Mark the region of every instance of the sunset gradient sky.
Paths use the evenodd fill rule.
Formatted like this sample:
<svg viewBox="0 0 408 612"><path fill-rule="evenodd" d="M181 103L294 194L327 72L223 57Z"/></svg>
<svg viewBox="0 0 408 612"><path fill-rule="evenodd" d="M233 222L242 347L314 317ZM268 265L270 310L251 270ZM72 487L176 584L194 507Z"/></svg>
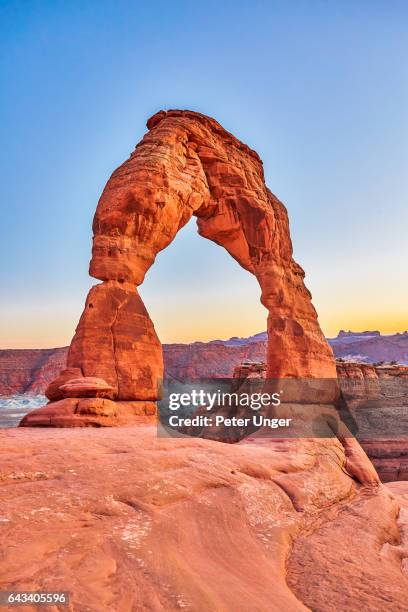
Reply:
<svg viewBox="0 0 408 612"><path fill-rule="evenodd" d="M2 237L0 244L3 269L0 348L63 346L70 341L93 279L88 276L92 217L100 194L112 171L126 158L144 133L146 119L161 108L189 108L212 116L262 156L268 186L288 207L295 257L304 269L324 333L332 337L341 329L378 329L387 333L408 329L408 287L406 269L408 242L408 2L392 0L328 2L324 0L192 2L54 1L0 2L0 106ZM253 334L266 328L266 312L260 304L257 282L219 247L197 236L193 220L158 258L140 291L163 343Z"/></svg>

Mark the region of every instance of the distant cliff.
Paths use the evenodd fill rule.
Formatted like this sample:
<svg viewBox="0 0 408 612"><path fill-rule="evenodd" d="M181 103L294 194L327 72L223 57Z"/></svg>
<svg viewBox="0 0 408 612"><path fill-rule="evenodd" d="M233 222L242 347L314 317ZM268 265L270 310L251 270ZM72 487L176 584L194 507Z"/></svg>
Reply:
<svg viewBox="0 0 408 612"><path fill-rule="evenodd" d="M65 366L68 349L66 346L62 348L48 349L20 349L0 350L0 395L8 395L24 393L39 394L43 393L48 384L58 373Z"/></svg>
<svg viewBox="0 0 408 612"><path fill-rule="evenodd" d="M166 378L232 377L235 366L244 361L266 361L267 341L267 336L265 332L247 338L232 338L226 341L216 340L209 342L197 342L190 344L171 344L163 345L164 351L165 373Z"/></svg>
<svg viewBox="0 0 408 612"><path fill-rule="evenodd" d="M381 335L379 331L351 332L346 332L341 330L336 338L328 339L336 357L356 361L371 363L382 361L394 361L408 365L408 331L391 335Z"/></svg>
<svg viewBox="0 0 408 612"><path fill-rule="evenodd" d="M265 331L248 338L232 338L228 340L216 340L209 342L196 342L189 344L164 344L165 374L167 378L202 377L228 377L233 375L234 367L244 361L262 362L266 360L267 337ZM68 348L51 349L24 349L0 350L0 396L20 393L42 393L47 385L65 365ZM382 361L396 361L403 364L408 364L408 332L386 336L381 335L378 331L350 332L341 331L336 338L328 339L336 357L348 360L372 363Z"/></svg>

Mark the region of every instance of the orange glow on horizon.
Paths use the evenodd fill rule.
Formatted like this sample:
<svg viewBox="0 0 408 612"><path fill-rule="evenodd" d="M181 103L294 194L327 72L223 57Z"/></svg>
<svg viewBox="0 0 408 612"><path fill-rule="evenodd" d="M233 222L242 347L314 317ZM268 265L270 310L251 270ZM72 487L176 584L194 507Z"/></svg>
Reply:
<svg viewBox="0 0 408 612"><path fill-rule="evenodd" d="M238 309L234 312L226 311L224 315L219 312L207 310L205 319L200 309L194 314L183 312L168 312L164 320L162 313L150 312L155 328L162 343L191 343L197 341L206 342L218 339L226 340L233 336L247 337L266 330L266 310L260 305L248 317L248 309L244 318L242 310ZM76 321L58 320L48 318L46 324L30 319L10 325L6 331L2 333L0 349L28 349L51 348L66 346L70 343L75 331ZM377 330L383 335L387 335L405 331L408 327L407 319L402 314L398 316L377 318L374 313L370 314L357 313L353 315L349 314L341 319L336 319L331 315L323 315L319 317L319 322L327 338L336 337L340 329L356 331Z"/></svg>

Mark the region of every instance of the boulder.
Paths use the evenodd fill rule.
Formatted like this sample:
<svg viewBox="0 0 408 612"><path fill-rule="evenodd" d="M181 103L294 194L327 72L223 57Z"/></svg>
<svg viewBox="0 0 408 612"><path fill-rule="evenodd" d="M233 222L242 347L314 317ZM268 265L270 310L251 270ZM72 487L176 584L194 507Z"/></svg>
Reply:
<svg viewBox="0 0 408 612"><path fill-rule="evenodd" d="M20 427L108 427L133 425L156 424L156 402L144 402L132 401L126 402L114 401L100 397L98 398L68 398L48 404L27 414L20 423Z"/></svg>
<svg viewBox="0 0 408 612"><path fill-rule="evenodd" d="M81 377L79 378L69 379L59 387L64 397L68 397L85 398L89 397L102 398L113 398L113 387L108 384L105 380L95 377Z"/></svg>
<svg viewBox="0 0 408 612"><path fill-rule="evenodd" d="M82 376L82 372L81 368L74 367L76 368L67 368L61 371L59 375L54 380L50 382L45 391L46 397L51 401L57 401L63 399L64 395L60 387L73 378L77 379Z"/></svg>

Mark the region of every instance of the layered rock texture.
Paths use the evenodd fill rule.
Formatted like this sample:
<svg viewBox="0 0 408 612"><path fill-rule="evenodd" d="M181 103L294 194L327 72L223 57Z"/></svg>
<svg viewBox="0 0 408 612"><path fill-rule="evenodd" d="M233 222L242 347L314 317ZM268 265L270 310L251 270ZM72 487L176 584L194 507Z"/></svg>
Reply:
<svg viewBox="0 0 408 612"><path fill-rule="evenodd" d="M350 474L350 464L355 472L356 462L349 461L342 445L335 439L278 441L251 439L233 446L201 439L158 439L155 426L119 429L36 430L24 429L0 431L1 462L0 471L0 590L70 591L70 609L93 612L141 610L170 611L176 610L257 612L314 610L321 612L366 610L404 612L408 609L408 546L406 485L388 487L378 484L372 466L362 463L366 486Z"/></svg>
<svg viewBox="0 0 408 612"><path fill-rule="evenodd" d="M67 346L62 348L42 349L6 349L0 350L0 395L7 396L7 395L27 393L32 394L43 394L48 385L66 365L68 350Z"/></svg>
<svg viewBox="0 0 408 612"><path fill-rule="evenodd" d="M345 358L351 361L356 361L372 363L383 361L394 361L408 365L408 331L389 335L382 335L378 330L372 331L358 332L348 331L348 332L341 330L336 338L328 339L336 357Z"/></svg>
<svg viewBox="0 0 408 612"><path fill-rule="evenodd" d="M383 482L408 480L408 367L401 365L386 365L374 366L369 364L351 363L337 363L337 370L343 395L355 419L359 424L358 439L375 466Z"/></svg>
<svg viewBox="0 0 408 612"><path fill-rule="evenodd" d="M266 362L267 344L266 334L260 334L261 338L248 338L225 340L218 340L207 342L196 342L189 344L163 344L164 372L164 377L180 379L187 378L227 378L232 376L236 365L246 360ZM13 350L9 349L0 350L0 395L7 395L27 393L38 394L43 394L51 382L55 381L60 371L66 367L68 347L52 349L38 349L34 350L26 349ZM78 370L73 370L71 378L78 374Z"/></svg>
<svg viewBox="0 0 408 612"><path fill-rule="evenodd" d="M78 369L83 377L96 377L112 388L113 401L153 401L158 398L162 371L162 351L152 323L134 287L140 285L158 253L168 246L182 227L195 215L200 235L221 245L249 272L255 275L260 285L262 302L268 311L268 339L267 372L269 377L303 377L336 378L333 354L321 332L309 292L303 283L304 271L293 259L287 212L283 205L265 185L262 163L258 155L209 117L188 111L159 111L147 122L148 132L127 161L114 172L102 193L93 222L93 245L90 274L103 282L90 290L84 311L69 350L67 367ZM43 413L37 411L24 419L22 425L41 424L41 414L46 425L57 425L48 405ZM75 411L72 424L78 424L80 417ZM94 414L94 425L104 424ZM55 403L56 418L61 407Z"/></svg>
<svg viewBox="0 0 408 612"><path fill-rule="evenodd" d="M194 342L190 344L163 344L164 368L164 376L168 378L182 378L231 377L236 365L247 360L266 363L267 347L267 333L263 332L247 338L234 337L227 340L214 340L207 342ZM0 350L0 395L5 395L25 393L43 393L48 385L66 364L68 347L52 349L6 349ZM363 364L367 363L396 361L401 364L408 364L408 332L383 337L379 332L342 332L335 338L327 339L336 357Z"/></svg>
<svg viewBox="0 0 408 612"><path fill-rule="evenodd" d="M338 414L349 424L355 424L354 434L372 462L383 482L400 481L408 480L408 367L401 365L376 365L353 362L337 362L336 366L340 391L340 395L337 405ZM261 362L244 362L235 367L233 376L239 379L252 379L265 378L266 364ZM297 412L295 417L300 418L301 414Z"/></svg>

